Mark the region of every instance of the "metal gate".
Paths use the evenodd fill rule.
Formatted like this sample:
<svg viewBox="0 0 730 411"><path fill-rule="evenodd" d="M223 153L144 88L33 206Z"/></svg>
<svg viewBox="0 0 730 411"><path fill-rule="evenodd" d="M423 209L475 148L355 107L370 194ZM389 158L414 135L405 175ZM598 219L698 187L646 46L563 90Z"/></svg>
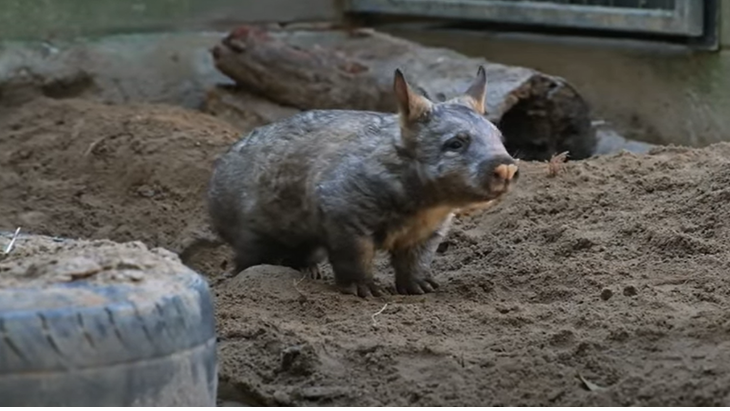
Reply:
<svg viewBox="0 0 730 411"><path fill-rule="evenodd" d="M616 31L657 34L674 36L695 37L703 35L704 29L704 12L705 0L345 0L347 11L356 12L454 18L495 22Z"/></svg>

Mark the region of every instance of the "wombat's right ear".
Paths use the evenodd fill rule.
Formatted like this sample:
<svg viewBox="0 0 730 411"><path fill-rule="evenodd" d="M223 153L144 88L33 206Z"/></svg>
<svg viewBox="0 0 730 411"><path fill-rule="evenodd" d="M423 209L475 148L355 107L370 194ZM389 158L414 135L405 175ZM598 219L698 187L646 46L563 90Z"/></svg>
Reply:
<svg viewBox="0 0 730 411"><path fill-rule="evenodd" d="M467 90L465 94L471 101L469 101L470 105L478 112L483 115L486 110L485 102L486 94L486 87L487 83L485 67L480 65L477 73L477 77Z"/></svg>
<svg viewBox="0 0 730 411"><path fill-rule="evenodd" d="M398 109L402 119L408 122L412 122L420 118L431 110L432 104L428 99L414 92L406 81L405 77L400 69L396 69L394 79L394 90L398 105Z"/></svg>

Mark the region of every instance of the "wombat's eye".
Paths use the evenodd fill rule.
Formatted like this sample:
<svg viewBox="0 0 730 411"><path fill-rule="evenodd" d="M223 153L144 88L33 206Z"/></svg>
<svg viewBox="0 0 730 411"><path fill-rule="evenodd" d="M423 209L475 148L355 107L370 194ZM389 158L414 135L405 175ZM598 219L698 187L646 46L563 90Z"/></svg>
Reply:
<svg viewBox="0 0 730 411"><path fill-rule="evenodd" d="M445 150L456 151L461 151L467 146L468 142L468 136L463 136L459 135L459 136L454 137L445 142L444 147Z"/></svg>

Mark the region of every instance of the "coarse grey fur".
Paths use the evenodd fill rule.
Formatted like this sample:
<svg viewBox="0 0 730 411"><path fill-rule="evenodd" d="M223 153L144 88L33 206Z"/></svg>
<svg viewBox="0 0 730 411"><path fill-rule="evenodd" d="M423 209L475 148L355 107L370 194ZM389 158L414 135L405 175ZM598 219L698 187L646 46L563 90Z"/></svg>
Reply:
<svg viewBox="0 0 730 411"><path fill-rule="evenodd" d="M462 97L435 104L412 90L399 69L395 73L394 90L399 106L399 114L346 110L320 110L304 112L253 130L216 161L208 193L209 209L212 225L220 237L232 246L236 254L236 272L257 264L281 264L318 275L317 265L328 257L334 271L336 283L343 290L363 297L382 294L372 278L372 259L377 250L388 250L396 275L396 290L403 294L421 294L439 287L430 275L431 261L438 245L448 231L455 210L496 199L506 193L517 178L515 162L507 153L499 130L484 117L485 73L481 66L476 79Z"/></svg>

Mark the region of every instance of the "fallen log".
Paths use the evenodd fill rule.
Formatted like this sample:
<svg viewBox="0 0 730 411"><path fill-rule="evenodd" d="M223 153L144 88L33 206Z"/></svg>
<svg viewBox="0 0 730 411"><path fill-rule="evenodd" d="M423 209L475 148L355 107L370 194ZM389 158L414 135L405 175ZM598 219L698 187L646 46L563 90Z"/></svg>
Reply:
<svg viewBox="0 0 730 411"><path fill-rule="evenodd" d="M399 66L403 69L409 82L420 89L434 101L445 100L463 92L476 73L479 65L485 65L488 80L487 117L499 126L505 136L507 149L514 155L524 160L546 160L556 153L568 151L571 159L580 159L592 156L597 142L591 125L588 106L575 89L563 79L526 68L505 66L477 58L470 58L448 49L425 47L409 41L370 30L269 30L253 26L241 26L230 33L211 50L217 69L240 85L282 105L296 107L302 110L317 109L352 109L394 112L396 108L392 90L394 70Z"/></svg>

